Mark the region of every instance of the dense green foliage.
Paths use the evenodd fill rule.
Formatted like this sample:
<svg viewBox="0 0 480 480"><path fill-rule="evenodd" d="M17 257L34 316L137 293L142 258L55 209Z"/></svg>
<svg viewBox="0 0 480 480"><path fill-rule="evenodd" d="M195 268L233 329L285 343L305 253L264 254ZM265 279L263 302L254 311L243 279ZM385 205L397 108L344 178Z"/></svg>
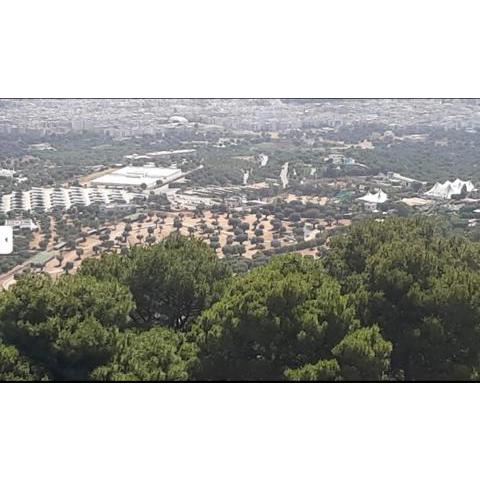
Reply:
<svg viewBox="0 0 480 480"><path fill-rule="evenodd" d="M228 269L218 259L214 252L200 240L175 235L162 242L147 249L139 247L132 249L124 256L113 254L104 256L101 263L94 259L87 260L82 266L80 274L103 279L117 279L129 287L135 299L136 305L134 315L139 327L148 328L158 324L177 329L185 329L191 321L219 295L221 288L220 281L228 276Z"/></svg>
<svg viewBox="0 0 480 480"><path fill-rule="evenodd" d="M0 381L32 381L45 380L49 379L46 375L42 375L41 371L37 368L32 366L28 360L19 353L18 349L13 346L0 343Z"/></svg>
<svg viewBox="0 0 480 480"><path fill-rule="evenodd" d="M476 377L480 359L480 298L479 294L480 278L480 244L456 237L449 237L430 221L423 219L408 220L390 220L383 223L369 222L354 228L349 235L332 240L332 254L327 260L330 270L342 283L345 293L352 293L360 321L365 325L378 324L384 337L392 342L392 373L408 380L431 380L468 379Z"/></svg>
<svg viewBox="0 0 480 480"><path fill-rule="evenodd" d="M196 349L195 345L186 341L184 334L162 327L154 327L147 331L140 333L129 332L122 335L118 343L115 355L110 363L95 370L92 375L92 379L114 381L161 381L168 380L183 381L188 380L190 373L196 362Z"/></svg>
<svg viewBox="0 0 480 480"><path fill-rule="evenodd" d="M312 260L298 256L276 257L268 266L254 270L246 276L237 278L222 299L203 315L192 331L201 349L200 357L203 375L210 379L225 379L246 380L251 379L280 380L286 368L297 368L330 356L332 348L340 342L346 334L357 326L352 308L348 306L346 298L341 295L338 283L324 273L322 268Z"/></svg>
<svg viewBox="0 0 480 480"><path fill-rule="evenodd" d="M23 276L11 289L0 294L0 380L186 381L191 380L284 381L477 380L480 374L480 243L453 235L444 224L425 218L395 219L359 223L331 239L321 259L291 254L266 258L250 271L233 273L208 245L195 239L174 235L155 245L86 260L77 274L53 280L42 274Z"/></svg>
<svg viewBox="0 0 480 480"><path fill-rule="evenodd" d="M133 307L132 297L128 290L117 282L105 281L79 276L65 276L56 282L43 275L23 277L11 290L0 295L0 331L6 342L14 345L22 354L47 371L52 378L58 380L76 379L81 380L87 379L91 370L107 361L113 353L119 329L125 329L130 322L128 314Z"/></svg>

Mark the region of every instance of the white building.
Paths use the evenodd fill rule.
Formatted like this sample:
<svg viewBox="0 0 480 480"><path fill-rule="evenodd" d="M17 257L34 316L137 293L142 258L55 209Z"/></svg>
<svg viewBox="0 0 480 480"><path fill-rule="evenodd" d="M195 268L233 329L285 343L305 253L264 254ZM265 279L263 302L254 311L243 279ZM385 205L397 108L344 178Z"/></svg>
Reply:
<svg viewBox="0 0 480 480"><path fill-rule="evenodd" d="M12 178L16 172L14 170L4 169L0 169L0 177L3 177Z"/></svg>
<svg viewBox="0 0 480 480"><path fill-rule="evenodd" d="M39 227L31 220L33 219L8 219L4 222L6 226L10 226L14 229L26 230L27 229L31 231L36 231Z"/></svg>
<svg viewBox="0 0 480 480"><path fill-rule="evenodd" d="M101 185L115 188L124 187L135 187L140 188L142 184L146 184L147 189L157 185L157 182L163 183L174 180L182 175L182 170L175 168L163 168L147 165L149 166L139 167L128 166L97 178L92 181L92 185Z"/></svg>
<svg viewBox="0 0 480 480"><path fill-rule="evenodd" d="M93 204L104 205L116 205L127 204L140 195L138 194L116 190L101 188L83 188L79 187L63 188L45 188L35 187L31 190L22 192L17 191L7 195L0 196L0 212L5 213L13 210L24 211L32 211L32 210L44 212L57 208L67 210L75 206L88 206Z"/></svg>
<svg viewBox="0 0 480 480"><path fill-rule="evenodd" d="M170 150L158 151L142 154L135 154L125 155L124 158L128 160L151 159L158 157L165 158L172 156L187 156L196 153L196 149L182 149L180 150Z"/></svg>
<svg viewBox="0 0 480 480"><path fill-rule="evenodd" d="M428 183L424 181L421 181L408 177L402 175L394 172L388 172L387 174L387 178L394 183L399 183L404 186L410 186L415 184L419 184L423 186L424 186Z"/></svg>
<svg viewBox="0 0 480 480"><path fill-rule="evenodd" d="M182 116L174 115L176 116L171 116L168 120L169 123L173 123L186 124L188 123L188 119Z"/></svg>

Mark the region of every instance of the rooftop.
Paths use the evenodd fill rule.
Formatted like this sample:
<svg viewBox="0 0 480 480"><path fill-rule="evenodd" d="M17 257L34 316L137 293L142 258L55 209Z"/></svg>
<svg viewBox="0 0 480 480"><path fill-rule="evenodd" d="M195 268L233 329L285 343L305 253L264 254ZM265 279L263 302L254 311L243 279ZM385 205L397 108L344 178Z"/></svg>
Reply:
<svg viewBox="0 0 480 480"><path fill-rule="evenodd" d="M159 180L166 180L170 178L181 174L181 170L174 168L165 168L149 166L143 167L139 167L127 166L111 173L99 177L92 181L92 184L102 184L123 185L140 186L143 182L148 186L154 185Z"/></svg>

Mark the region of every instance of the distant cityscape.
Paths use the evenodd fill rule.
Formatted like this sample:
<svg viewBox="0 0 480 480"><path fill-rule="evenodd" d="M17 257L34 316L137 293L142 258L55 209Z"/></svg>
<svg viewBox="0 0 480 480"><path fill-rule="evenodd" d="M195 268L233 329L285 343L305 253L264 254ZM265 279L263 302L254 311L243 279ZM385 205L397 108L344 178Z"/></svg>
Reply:
<svg viewBox="0 0 480 480"><path fill-rule="evenodd" d="M480 126L480 115L478 111L479 100L394 99L364 100L329 100L325 99L298 101L239 99L235 100L211 99L199 100L171 99L156 100L152 99L96 99L60 100L49 99L33 100L0 100L0 133L26 133L36 135L61 134L71 132L93 132L107 134L115 138L123 138L136 135L154 135L176 129L191 129L196 124L203 124L205 128L213 129L220 128L255 131L285 131L291 129L314 128L325 126L335 127L360 123L381 123L393 127L413 125L427 125L433 127L453 129L474 129Z"/></svg>

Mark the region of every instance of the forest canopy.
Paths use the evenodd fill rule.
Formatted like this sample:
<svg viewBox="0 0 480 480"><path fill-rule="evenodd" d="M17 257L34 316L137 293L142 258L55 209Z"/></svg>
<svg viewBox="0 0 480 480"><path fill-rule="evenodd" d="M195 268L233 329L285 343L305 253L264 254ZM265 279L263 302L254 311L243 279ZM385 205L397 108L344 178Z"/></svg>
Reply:
<svg viewBox="0 0 480 480"><path fill-rule="evenodd" d="M86 260L76 275L64 275L55 281L43 274L26 275L0 297L0 381L380 381L477 380L480 375L480 243L451 234L443 224L428 218L393 219L365 221L351 227L346 233L332 237L322 258L303 257L297 254L275 255L266 263L244 273L233 273L226 261L218 258L212 248L200 241L175 234L157 244Z"/></svg>

